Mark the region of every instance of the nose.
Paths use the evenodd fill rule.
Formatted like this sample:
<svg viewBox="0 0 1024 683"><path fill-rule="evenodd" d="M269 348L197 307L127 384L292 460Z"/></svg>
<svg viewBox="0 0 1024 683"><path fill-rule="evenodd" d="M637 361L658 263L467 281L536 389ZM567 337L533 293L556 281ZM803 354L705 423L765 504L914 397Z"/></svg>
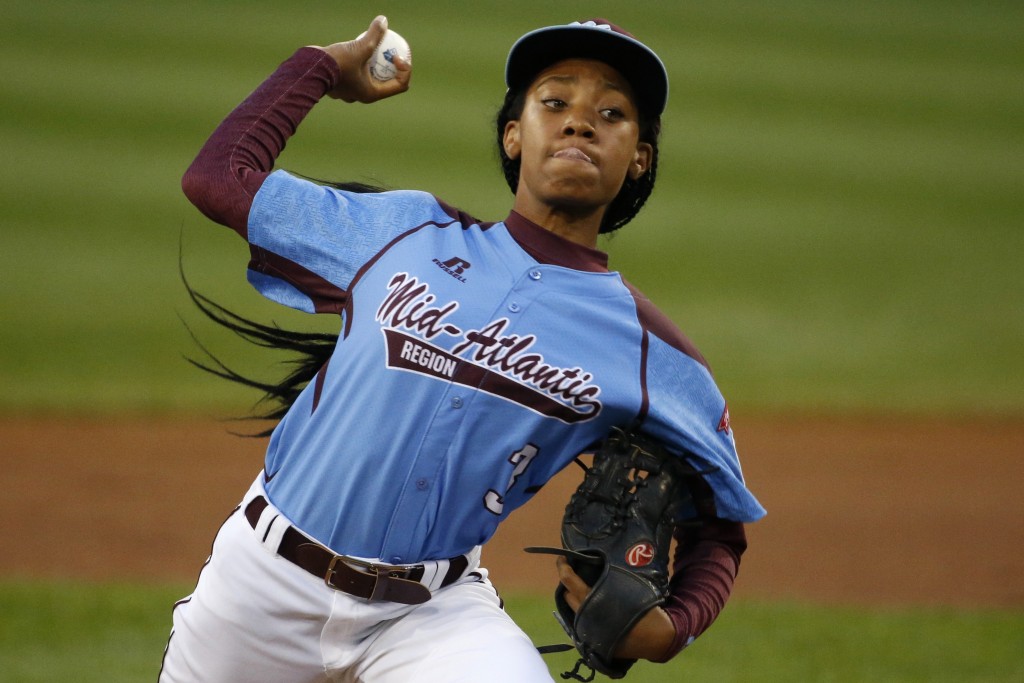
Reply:
<svg viewBox="0 0 1024 683"><path fill-rule="evenodd" d="M566 119L563 125L563 135L570 137L578 136L590 139L594 137L595 133L595 128L592 122L581 112L577 109L572 109L567 112Z"/></svg>

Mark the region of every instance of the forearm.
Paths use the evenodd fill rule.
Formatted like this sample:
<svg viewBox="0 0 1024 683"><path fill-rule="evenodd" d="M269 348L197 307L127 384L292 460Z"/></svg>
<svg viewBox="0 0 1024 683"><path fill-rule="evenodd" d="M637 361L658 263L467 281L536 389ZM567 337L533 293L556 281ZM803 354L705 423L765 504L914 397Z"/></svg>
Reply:
<svg viewBox="0 0 1024 683"><path fill-rule="evenodd" d="M742 523L714 519L698 528L676 532L678 542L670 587L671 593L664 607L675 628L676 634L672 645L664 655L662 661L670 659L701 634L713 623L724 607L732 591L742 555L746 548L746 536Z"/></svg>
<svg viewBox="0 0 1024 683"><path fill-rule="evenodd" d="M340 74L336 61L323 50L306 46L284 62L216 128L182 178L182 188L187 197L209 218L234 229L245 237L249 209L257 191L298 126L316 103L339 82Z"/></svg>

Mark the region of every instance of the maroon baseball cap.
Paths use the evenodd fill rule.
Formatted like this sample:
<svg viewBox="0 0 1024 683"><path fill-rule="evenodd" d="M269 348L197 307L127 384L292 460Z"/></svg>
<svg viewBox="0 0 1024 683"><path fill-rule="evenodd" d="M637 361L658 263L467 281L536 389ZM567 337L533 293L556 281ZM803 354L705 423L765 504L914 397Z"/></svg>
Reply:
<svg viewBox="0 0 1024 683"><path fill-rule="evenodd" d="M598 18L585 21L546 27L534 30L524 35L515 42L508 55L505 72L506 85L512 90L528 86L536 74L551 64L565 59L580 58L603 61L617 69L629 82L637 95L641 110L650 115L660 116L666 106L668 95L668 76L666 68L656 53L625 30L604 19Z"/></svg>

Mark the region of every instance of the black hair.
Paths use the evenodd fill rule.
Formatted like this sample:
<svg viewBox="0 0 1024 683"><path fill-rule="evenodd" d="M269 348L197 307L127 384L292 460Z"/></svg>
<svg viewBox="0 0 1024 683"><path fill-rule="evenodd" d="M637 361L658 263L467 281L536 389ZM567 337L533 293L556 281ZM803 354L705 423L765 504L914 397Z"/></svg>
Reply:
<svg viewBox="0 0 1024 683"><path fill-rule="evenodd" d="M267 420L278 421L286 414L301 392L333 355L338 339L337 334L300 332L283 329L275 323L269 325L257 322L233 312L193 289L182 274L183 283L193 303L204 316L248 342L264 348L293 353L293 357L283 362L292 368L283 379L272 381L264 381L240 373L228 366L204 346L186 322L186 328L199 349L208 360L202 361L186 356L186 360L197 368L216 376L263 392L252 415L237 419L258 421ZM261 431L242 436L265 437L273 433L273 426Z"/></svg>
<svg viewBox="0 0 1024 683"><path fill-rule="evenodd" d="M603 234L612 232L625 225L634 218L646 202L653 190L657 175L658 157L658 142L660 134L660 117L648 114L641 110L639 124L639 141L651 144L652 154L650 166L644 174L635 180L627 176L620 191L607 208L599 232ZM510 159L504 148L505 128L510 121L519 120L524 109L527 87L516 89L508 89L496 119L496 135L501 167L507 183L513 194L517 191L520 172L520 159Z"/></svg>

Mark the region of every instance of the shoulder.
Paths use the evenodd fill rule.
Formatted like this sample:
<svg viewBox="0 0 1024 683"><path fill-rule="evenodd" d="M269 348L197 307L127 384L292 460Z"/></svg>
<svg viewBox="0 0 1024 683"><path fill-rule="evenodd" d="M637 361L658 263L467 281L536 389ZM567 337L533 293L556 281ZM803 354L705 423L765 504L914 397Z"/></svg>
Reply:
<svg viewBox="0 0 1024 683"><path fill-rule="evenodd" d="M710 374L711 369L707 361L695 345L679 328L676 324L651 302L649 298L633 285L623 278L623 282L633 298L639 322L644 331L655 336L663 342L677 351L693 359L706 368Z"/></svg>
<svg viewBox="0 0 1024 683"><path fill-rule="evenodd" d="M385 190L354 182L332 182L303 177L284 170L277 170L268 177L260 188L254 203L254 212L257 217L287 216L293 222L302 222L308 218L340 220L367 227L371 225L384 226L401 231L414 227L450 227L456 225L467 228L472 226L489 227L494 224L480 221L432 194L424 191L404 189Z"/></svg>
<svg viewBox="0 0 1024 683"><path fill-rule="evenodd" d="M269 195L292 195L310 200L318 198L329 203L357 207L364 206L369 209L384 210L388 213L397 212L410 215L420 215L426 221L446 226L457 223L465 227L477 225L486 228L495 223L482 221L429 192L410 189L382 189L355 182L332 182L304 177L279 169L269 176L262 189Z"/></svg>

